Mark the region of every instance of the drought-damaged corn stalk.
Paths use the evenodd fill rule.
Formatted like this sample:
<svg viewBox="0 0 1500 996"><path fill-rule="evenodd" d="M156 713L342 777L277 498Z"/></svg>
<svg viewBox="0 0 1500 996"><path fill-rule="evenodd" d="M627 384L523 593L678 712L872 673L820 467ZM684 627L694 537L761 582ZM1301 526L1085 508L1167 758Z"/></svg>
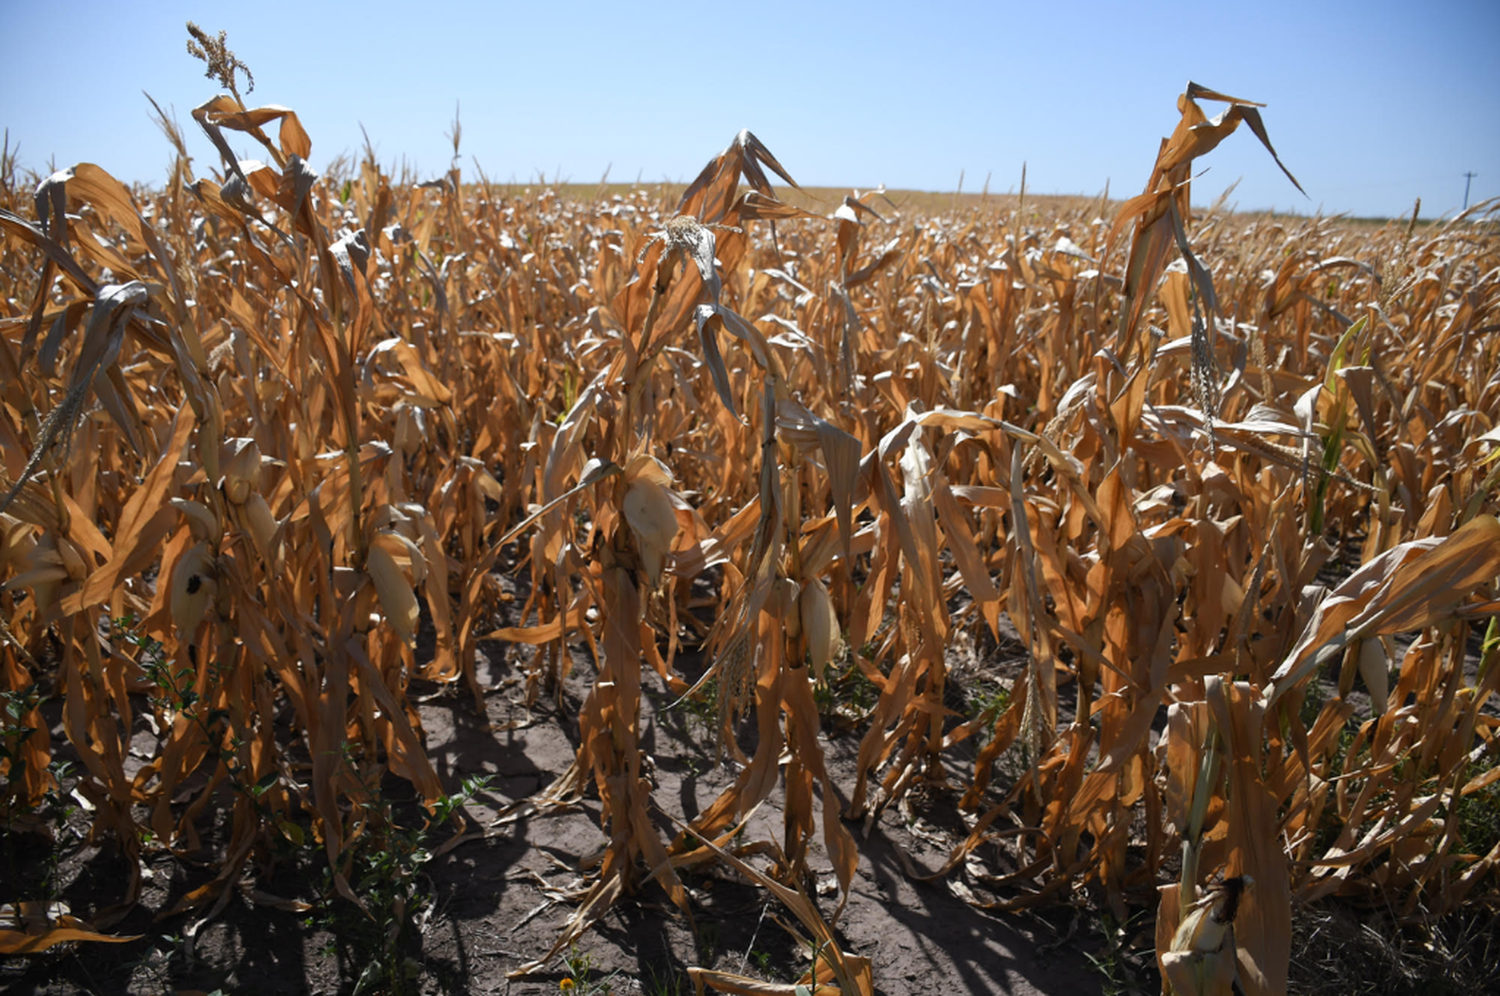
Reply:
<svg viewBox="0 0 1500 996"><path fill-rule="evenodd" d="M42 696L57 695L95 827L135 863L158 847L195 847L222 808L228 815L214 878L182 900L201 919L234 896L276 838L312 840L346 888L352 842L380 834L366 803L384 774L407 778L427 802L443 790L425 756L413 681L464 682L483 709L475 658L484 639L537 647L520 665L528 697L561 688L577 653L596 662L576 763L521 813L598 791L609 845L598 883L568 929L573 937L631 886L715 859L757 805L781 793L785 814L772 877L816 948L822 911L796 897L820 842L847 895L857 848L840 817L876 815L959 781L968 834L939 873L975 903L1003 909L1050 901L1095 882L1118 914L1154 895L1163 860L1186 847L1184 873L1160 898L1160 954L1186 956L1200 991L1231 969L1245 991L1274 991L1286 963L1278 921L1294 898L1382 894L1400 909L1449 909L1491 886L1500 846L1475 839L1462 814L1494 789L1494 639L1471 654L1471 636L1493 616L1500 286L1492 218L1370 231L1336 221L1188 214L1190 163L1256 111L1238 100L1217 124L1196 108L1210 93L1191 86L1145 193L1127 204L1004 198L915 221L901 195L853 194L820 218L776 198L766 177L787 174L754 136L742 132L673 206L642 190L588 200L467 181L456 169L426 184L384 174L372 156L316 177L295 114L218 96L194 115L219 143L236 130L267 151L198 179L183 158L161 192L132 191L85 163L27 190L0 182L0 434L0 676L18 714L0 733L7 813L22 813L53 789ZM639 736L641 681L689 695L682 654L703 650L725 755L744 767L678 839L661 839ZM829 719L858 731L858 756L844 785L823 754ZM857 962L840 981L820 955L805 984L859 987ZM1129 226L1132 249L1119 265L1108 250Z"/></svg>

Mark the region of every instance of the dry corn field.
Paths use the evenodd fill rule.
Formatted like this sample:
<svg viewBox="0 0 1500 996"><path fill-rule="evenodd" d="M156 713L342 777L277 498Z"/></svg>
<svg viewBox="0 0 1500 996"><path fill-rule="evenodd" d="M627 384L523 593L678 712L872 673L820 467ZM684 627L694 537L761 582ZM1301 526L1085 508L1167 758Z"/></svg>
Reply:
<svg viewBox="0 0 1500 996"><path fill-rule="evenodd" d="M489 941L492 991L692 992L835 994L983 991L1003 974L903 980L844 914L891 816L904 844L883 844L890 895L956 895L983 932L1085 906L1145 940L1135 979L1176 994L1287 992L1299 911L1364 903L1401 925L1496 906L1500 812L1500 245L1490 204L1443 223L1282 219L1190 210L1190 178L1221 140L1271 143L1257 106L1190 85L1141 195L1122 202L994 197L920 215L879 191L818 202L793 189L796 167L742 131L676 199L646 190L578 196L501 186L458 169L426 184L384 172L371 153L316 174L297 114L223 93L191 112L224 158L194 170L172 117L160 121L178 159L164 188L131 190L93 163L23 182L10 155L0 167L0 672L5 871L0 946L14 975L47 990L46 975L170 930L183 976L219 919L261 916L325 931L339 951L330 992L482 991L477 967L456 979L424 968L447 904L509 889L547 942ZM602 928L646 906L698 940L656 971L603 971L587 957ZM530 833L532 850L581 813L594 840L567 863L539 861L489 879L472 858L463 885L434 901L435 869ZM715 887L752 896L749 917L776 958L717 957L700 924ZM68 907L57 854L104 853L112 874L88 909ZM543 727L566 739L568 760L524 783L493 781ZM433 715L468 729L475 754L435 750ZM1039 958L1083 963L1076 938ZM229 141L254 141L262 159L235 161Z"/></svg>

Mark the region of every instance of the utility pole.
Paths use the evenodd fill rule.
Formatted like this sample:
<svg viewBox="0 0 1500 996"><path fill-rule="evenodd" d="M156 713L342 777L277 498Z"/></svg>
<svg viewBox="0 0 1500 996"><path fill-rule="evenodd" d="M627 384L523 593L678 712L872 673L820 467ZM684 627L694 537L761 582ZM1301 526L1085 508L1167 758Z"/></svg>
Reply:
<svg viewBox="0 0 1500 996"><path fill-rule="evenodd" d="M1466 185L1463 210L1467 209L1470 190L1470 184L1472 180L1478 174L1472 171L1468 171L1463 174L1466 179Z"/></svg>

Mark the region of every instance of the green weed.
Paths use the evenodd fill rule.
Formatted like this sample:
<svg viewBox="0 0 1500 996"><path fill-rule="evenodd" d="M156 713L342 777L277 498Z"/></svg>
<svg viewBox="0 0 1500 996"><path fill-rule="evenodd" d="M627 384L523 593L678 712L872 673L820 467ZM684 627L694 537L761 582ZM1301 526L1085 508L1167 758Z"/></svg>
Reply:
<svg viewBox="0 0 1500 996"><path fill-rule="evenodd" d="M416 992L422 970L420 927L434 900L423 869L433 859L433 832L472 798L490 787L491 775L466 778L457 792L440 800L421 826L400 826L391 803L380 791L380 786L360 772L355 759L346 747L345 760L363 788L361 797L367 829L349 850L344 874L363 907L362 912L335 900L321 919L336 938L325 953L338 957L348 966L363 965L352 993L378 993L394 996ZM325 870L324 894L334 896L331 870Z"/></svg>
<svg viewBox="0 0 1500 996"><path fill-rule="evenodd" d="M613 993L618 972L613 972L601 978L594 978L594 970L592 956L582 951L574 944L564 959L568 969L568 977L564 979L561 988L570 996L603 996Z"/></svg>

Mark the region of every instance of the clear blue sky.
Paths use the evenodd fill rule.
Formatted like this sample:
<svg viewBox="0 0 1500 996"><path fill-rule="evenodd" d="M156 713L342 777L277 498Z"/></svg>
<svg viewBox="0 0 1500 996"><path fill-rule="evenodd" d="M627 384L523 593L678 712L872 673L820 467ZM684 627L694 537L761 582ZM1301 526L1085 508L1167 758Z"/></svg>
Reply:
<svg viewBox="0 0 1500 996"><path fill-rule="evenodd" d="M1278 151L1311 197L1303 200L1244 128L1207 159L1193 199L1204 204L1240 179L1232 200L1242 208L1399 216L1420 196L1427 218L1459 209L1466 171L1475 171L1470 201L1500 194L1500 3L1495 0L1201 3L889 3L628 3L314 2L194 3L0 0L0 122L32 170L92 160L126 181L160 182L171 150L149 120L146 90L185 124L200 175L218 163L188 112L217 91L185 49L187 19L212 32L227 28L230 45L256 74L249 104L282 103L298 111L313 141L312 165L360 150L362 122L386 165L408 164L426 178L446 169L454 104L462 104L464 169L472 177L475 159L493 179L596 181L610 165L612 180L688 179L743 126L752 129L803 184L953 190L963 170L965 189L1012 190L1026 161L1030 189L1041 193L1137 194L1176 115L1174 100L1188 80L1267 105L1264 118Z"/></svg>

